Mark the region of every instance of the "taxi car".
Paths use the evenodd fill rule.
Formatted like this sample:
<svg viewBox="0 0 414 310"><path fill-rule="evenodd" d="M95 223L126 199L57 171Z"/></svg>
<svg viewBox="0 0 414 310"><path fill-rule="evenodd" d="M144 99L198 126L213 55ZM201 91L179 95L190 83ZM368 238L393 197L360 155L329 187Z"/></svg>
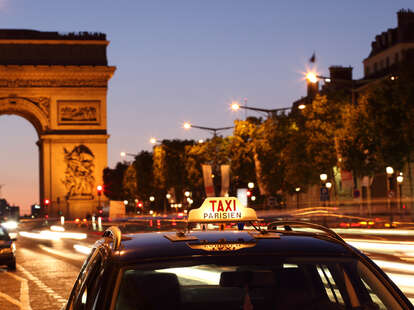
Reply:
<svg viewBox="0 0 414 310"><path fill-rule="evenodd" d="M7 266L8 270L12 271L16 270L15 245L12 239L9 235L7 231L4 227L0 226L0 265L2 265Z"/></svg>
<svg viewBox="0 0 414 310"><path fill-rule="evenodd" d="M195 309L199 310L264 309L413 309L413 305L379 267L363 254L343 241L336 233L322 226L305 222L285 221L269 223L266 230L259 228L255 210L245 207L235 198L207 198L200 208L189 212L186 232L158 232L123 235L117 227L111 227L104 234L102 239L96 242L91 253L83 265L64 309L109 309L118 310L153 309ZM238 224L238 229L221 230L232 223L246 223L245 228ZM213 223L219 224L220 230L207 230Z"/></svg>

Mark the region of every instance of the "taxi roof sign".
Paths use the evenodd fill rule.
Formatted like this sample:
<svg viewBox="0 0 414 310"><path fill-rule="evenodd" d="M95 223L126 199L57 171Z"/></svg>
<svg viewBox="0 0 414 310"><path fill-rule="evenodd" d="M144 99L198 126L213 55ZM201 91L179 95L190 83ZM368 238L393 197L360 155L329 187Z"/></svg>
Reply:
<svg viewBox="0 0 414 310"><path fill-rule="evenodd" d="M244 206L237 198L233 197L207 197L199 209L190 210L188 217L188 223L206 223L211 222L215 223L220 222L239 222L258 221L257 216L255 210Z"/></svg>

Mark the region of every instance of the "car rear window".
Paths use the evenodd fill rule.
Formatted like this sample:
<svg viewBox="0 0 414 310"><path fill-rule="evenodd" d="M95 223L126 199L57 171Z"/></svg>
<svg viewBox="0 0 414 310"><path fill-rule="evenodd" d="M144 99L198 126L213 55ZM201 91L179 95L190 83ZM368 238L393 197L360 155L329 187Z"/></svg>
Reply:
<svg viewBox="0 0 414 310"><path fill-rule="evenodd" d="M150 309L165 309L165 304L168 304L168 309L207 309L211 310L226 309L305 309L312 305L312 309L345 309L349 308L370 309L401 309L401 307L383 283L362 263L353 259L339 260L329 259L289 259L272 263L267 259L262 264L256 256L247 263L235 264L228 261L222 262L204 260L196 262L192 261L173 262L129 267L123 270L120 284L115 295L115 310Z"/></svg>

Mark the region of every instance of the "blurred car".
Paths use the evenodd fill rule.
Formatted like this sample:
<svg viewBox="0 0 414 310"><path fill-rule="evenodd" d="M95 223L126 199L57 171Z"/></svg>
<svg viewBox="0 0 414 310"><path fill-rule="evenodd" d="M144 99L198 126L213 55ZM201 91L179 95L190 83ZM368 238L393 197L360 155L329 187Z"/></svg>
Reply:
<svg viewBox="0 0 414 310"><path fill-rule="evenodd" d="M17 231L18 227L18 223L17 221L13 219L8 219L6 216L0 224L2 226L7 230L9 235L11 239L17 240L18 233Z"/></svg>
<svg viewBox="0 0 414 310"><path fill-rule="evenodd" d="M8 270L12 271L16 270L16 266L15 247L14 241L9 235L7 231L4 227L0 226L0 265L4 265L7 266Z"/></svg>
<svg viewBox="0 0 414 310"><path fill-rule="evenodd" d="M255 225L257 218L253 209L243 207L236 198L208 198L199 209L191 210L188 217L188 230L180 232L160 232L123 235L118 227L111 227L104 234L102 239L97 241L83 266L72 290L65 309L110 309L121 310L144 309L215 309L367 309L413 309L412 304L379 267L363 254L350 246L334 232L322 226L303 222L290 221L270 223L265 231ZM309 231L296 230L297 226L313 229ZM219 230L206 230L209 226L214 228L218 222ZM226 226L239 227L230 229L223 230Z"/></svg>

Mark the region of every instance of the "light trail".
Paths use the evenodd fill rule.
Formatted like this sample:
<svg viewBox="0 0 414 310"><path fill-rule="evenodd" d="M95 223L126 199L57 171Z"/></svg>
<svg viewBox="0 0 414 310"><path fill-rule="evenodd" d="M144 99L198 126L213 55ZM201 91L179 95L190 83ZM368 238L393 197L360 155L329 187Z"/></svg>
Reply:
<svg viewBox="0 0 414 310"><path fill-rule="evenodd" d="M414 242L390 241L375 240L357 239L350 239L346 238L345 241L349 244L357 248L362 251L373 253L386 254L396 255L396 253L400 257L414 258Z"/></svg>
<svg viewBox="0 0 414 310"><path fill-rule="evenodd" d="M91 247L86 246L78 244L76 244L73 246L76 251L83 254L88 255L91 253L92 249Z"/></svg>
<svg viewBox="0 0 414 310"><path fill-rule="evenodd" d="M344 234L363 235L394 236L400 236L405 237L410 236L414 236L414 230L404 229L373 229L369 228L369 229L347 228L333 228L334 231L339 234Z"/></svg>
<svg viewBox="0 0 414 310"><path fill-rule="evenodd" d="M69 239L82 240L87 238L87 234L83 233L68 232L52 231L48 230L44 230L39 233L27 232L25 231L19 232L19 236L20 235L24 237L32 239L45 240L52 240Z"/></svg>

